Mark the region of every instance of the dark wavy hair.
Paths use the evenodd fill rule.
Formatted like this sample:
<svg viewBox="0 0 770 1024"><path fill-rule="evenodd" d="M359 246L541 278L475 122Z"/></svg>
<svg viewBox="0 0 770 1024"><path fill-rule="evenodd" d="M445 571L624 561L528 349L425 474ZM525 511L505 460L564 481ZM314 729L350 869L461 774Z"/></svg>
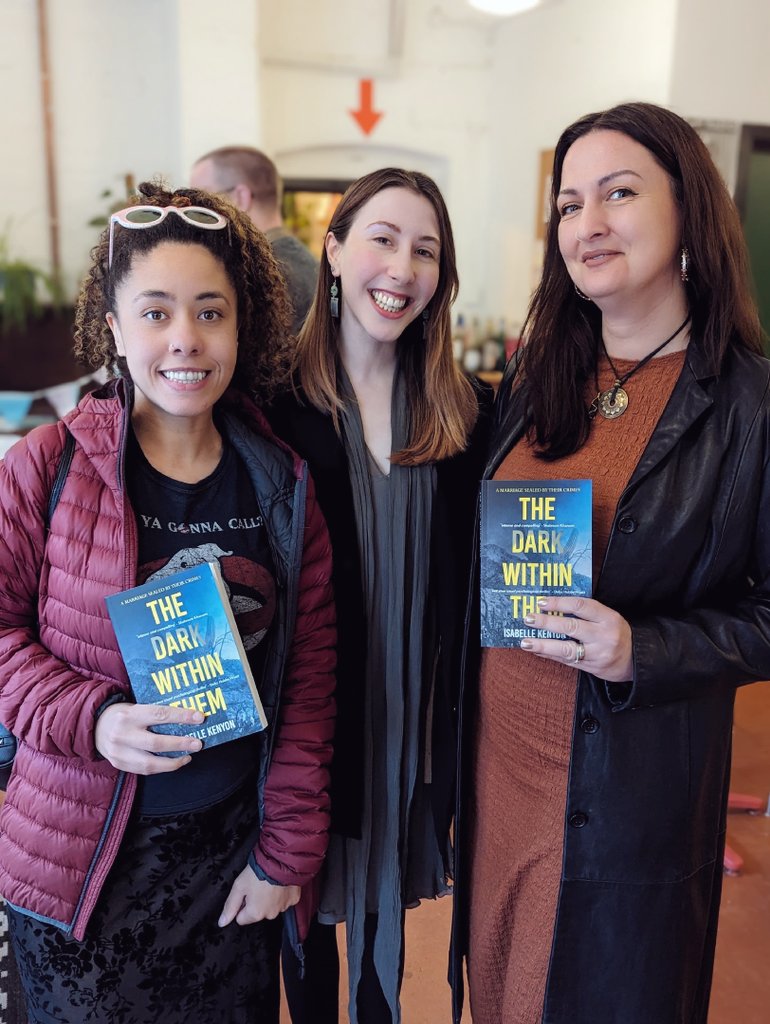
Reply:
<svg viewBox="0 0 770 1024"><path fill-rule="evenodd" d="M687 247L690 257L686 295L691 315L691 333L718 375L729 345L741 345L755 352L762 352L762 335L757 310L751 292L747 250L737 210L707 149L693 127L679 115L659 106L641 102L624 104L582 117L563 132L556 145L542 278L530 304L523 331L526 342L519 365L530 392L531 436L543 458L554 459L577 451L587 440L589 423L584 397L585 382L594 375L601 332L601 314L596 306L579 298L560 254L558 239L559 216L557 206L564 160L574 142L594 131L619 131L644 146L668 175L681 219L681 245Z"/></svg>
<svg viewBox="0 0 770 1024"><path fill-rule="evenodd" d="M147 254L164 241L200 245L209 250L222 265L236 293L238 321L238 352L232 387L265 402L286 388L293 349L291 334L291 307L284 280L266 237L255 228L249 218L222 197L191 188L169 191L161 182L139 184L138 193L128 205L173 206L201 206L215 211L228 219L228 227L221 230L201 230L177 215L167 216L161 223L142 230L127 229L116 223L114 230L112 267L108 267L109 226L91 252L91 267L81 287L76 309L74 352L80 361L94 369L105 367L113 373L128 375L125 361L118 356L112 334L105 320L106 313L115 310L115 291L129 272L136 254Z"/></svg>
<svg viewBox="0 0 770 1024"><path fill-rule="evenodd" d="M438 285L428 307L427 335L424 339L422 317L409 324L399 339L399 357L401 372L405 374L412 426L411 436L405 449L392 455L394 464L417 465L445 458L463 450L479 412L472 386L456 366L452 355L450 311L458 290L455 250L449 214L439 188L430 177L420 172L385 167L361 177L347 189L333 215L327 232L343 244L360 209L379 192L392 188L406 189L427 199L436 214L440 239ZM339 413L343 405L337 382L339 320L331 318L329 307L329 293L333 278L328 260L324 258L321 263L315 299L299 335L295 363L298 378L310 402L319 409L330 414L339 431ZM344 282L337 278L338 287L344 290Z"/></svg>

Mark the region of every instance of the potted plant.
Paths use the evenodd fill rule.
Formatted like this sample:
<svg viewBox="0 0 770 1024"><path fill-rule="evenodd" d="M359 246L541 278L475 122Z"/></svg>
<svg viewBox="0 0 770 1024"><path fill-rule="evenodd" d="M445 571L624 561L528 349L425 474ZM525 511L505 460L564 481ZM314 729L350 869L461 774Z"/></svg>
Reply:
<svg viewBox="0 0 770 1024"><path fill-rule="evenodd" d="M12 255L7 231L0 234L0 388L4 392L31 392L76 378L84 372L72 355L73 310L64 304L63 290L57 277L35 265Z"/></svg>
<svg viewBox="0 0 770 1024"><path fill-rule="evenodd" d="M62 300L62 289L55 276L47 273L38 267L23 260L10 257L7 233L0 236L0 332L6 334L13 330L24 331L31 320L39 317L47 306L60 307ZM47 298L47 302L41 299L41 294Z"/></svg>

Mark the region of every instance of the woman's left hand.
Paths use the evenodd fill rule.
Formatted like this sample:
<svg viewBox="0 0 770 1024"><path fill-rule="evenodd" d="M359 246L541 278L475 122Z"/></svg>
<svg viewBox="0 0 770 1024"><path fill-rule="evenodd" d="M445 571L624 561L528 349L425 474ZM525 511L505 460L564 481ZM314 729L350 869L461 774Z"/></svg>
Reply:
<svg viewBox="0 0 770 1024"><path fill-rule="evenodd" d="M542 657L568 664L612 682L624 682L633 679L632 633L629 623L615 611L595 600L583 597L538 597L539 613L524 618L527 626L566 634L567 640L526 638L520 643L523 649ZM558 618L551 613L561 613Z"/></svg>
<svg viewBox="0 0 770 1024"><path fill-rule="evenodd" d="M273 919L300 900L301 888L295 885L280 886L258 878L248 865L235 880L218 921L219 926L223 927L234 921L240 925L248 925L267 919Z"/></svg>

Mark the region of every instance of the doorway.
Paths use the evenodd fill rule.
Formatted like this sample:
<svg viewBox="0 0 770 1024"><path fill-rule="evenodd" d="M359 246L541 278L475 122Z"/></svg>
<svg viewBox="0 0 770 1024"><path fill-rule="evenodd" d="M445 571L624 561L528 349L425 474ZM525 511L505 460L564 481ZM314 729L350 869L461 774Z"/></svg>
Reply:
<svg viewBox="0 0 770 1024"><path fill-rule="evenodd" d="M289 231L301 240L320 261L323 253L324 241L327 227L342 195L351 181L342 179L300 178L284 178L283 213L284 222Z"/></svg>
<svg viewBox="0 0 770 1024"><path fill-rule="evenodd" d="M765 333L764 341L767 355L770 355L770 125L744 125L742 129L735 200L740 213L749 252L752 277L762 326Z"/></svg>

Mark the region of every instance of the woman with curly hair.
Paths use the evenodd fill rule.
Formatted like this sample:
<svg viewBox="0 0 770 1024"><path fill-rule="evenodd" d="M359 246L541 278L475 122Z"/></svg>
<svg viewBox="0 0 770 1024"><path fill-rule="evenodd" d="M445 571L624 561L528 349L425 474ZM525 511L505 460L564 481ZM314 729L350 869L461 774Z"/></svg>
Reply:
<svg viewBox="0 0 770 1024"><path fill-rule="evenodd" d="M292 911L318 870L326 849L335 633L329 539L303 463L273 435L254 401L268 400L285 375L290 313L284 285L266 239L227 201L195 190L144 184L133 205L115 214L95 249L77 308L76 354L92 367L107 367L113 378L58 423L39 427L9 451L0 466L0 716L18 738L18 751L0 819L0 888L11 909L11 936L32 1022L278 1022L279 914ZM218 561L269 721L266 731L205 749L199 739L153 732L158 723L201 724L200 711L135 704L103 599L168 570L169 566ZM68 433L74 442L71 465L49 523L49 499Z"/></svg>

